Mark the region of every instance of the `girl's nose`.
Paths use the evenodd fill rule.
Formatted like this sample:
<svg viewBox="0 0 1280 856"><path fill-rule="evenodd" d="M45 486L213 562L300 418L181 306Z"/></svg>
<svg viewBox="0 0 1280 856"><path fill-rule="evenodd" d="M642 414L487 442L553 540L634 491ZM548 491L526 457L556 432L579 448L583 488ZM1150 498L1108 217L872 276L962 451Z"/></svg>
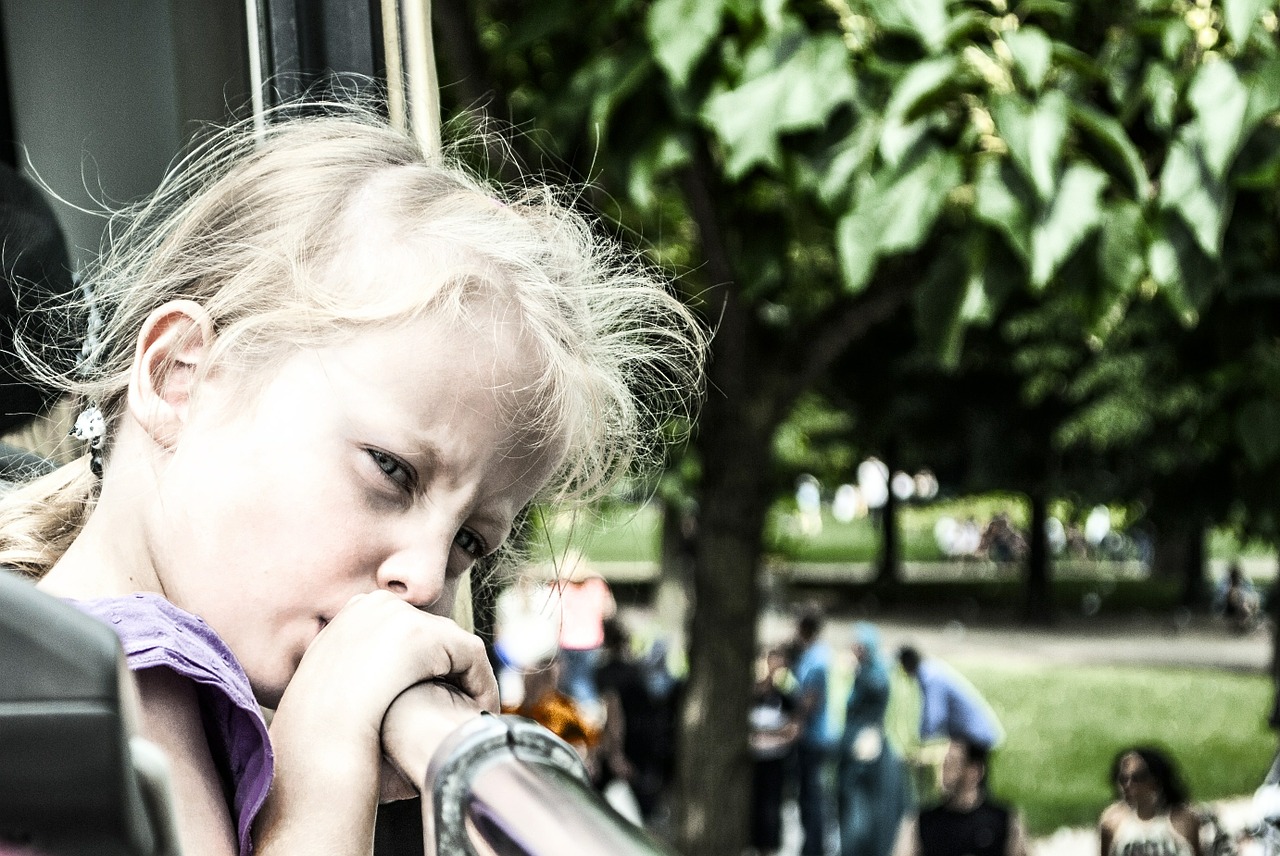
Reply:
<svg viewBox="0 0 1280 856"><path fill-rule="evenodd" d="M453 605L443 601L451 599L451 588L446 583L447 550L436 555L436 551L419 547L399 550L388 555L379 566L377 583L379 587L391 592L417 608L447 615Z"/></svg>

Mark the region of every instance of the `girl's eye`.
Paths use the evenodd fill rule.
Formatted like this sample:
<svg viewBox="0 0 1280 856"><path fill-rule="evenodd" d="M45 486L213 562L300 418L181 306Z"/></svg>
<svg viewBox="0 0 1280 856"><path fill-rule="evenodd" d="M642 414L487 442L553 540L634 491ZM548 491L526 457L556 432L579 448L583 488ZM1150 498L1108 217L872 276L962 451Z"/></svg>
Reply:
<svg viewBox="0 0 1280 856"><path fill-rule="evenodd" d="M475 533L467 529L459 530L454 542L465 552L474 559L478 559L483 558L486 553L486 546L483 540Z"/></svg>
<svg viewBox="0 0 1280 856"><path fill-rule="evenodd" d="M369 449L368 453L382 472L390 479L402 487L409 488L413 481L413 474L409 467L393 456L375 449Z"/></svg>

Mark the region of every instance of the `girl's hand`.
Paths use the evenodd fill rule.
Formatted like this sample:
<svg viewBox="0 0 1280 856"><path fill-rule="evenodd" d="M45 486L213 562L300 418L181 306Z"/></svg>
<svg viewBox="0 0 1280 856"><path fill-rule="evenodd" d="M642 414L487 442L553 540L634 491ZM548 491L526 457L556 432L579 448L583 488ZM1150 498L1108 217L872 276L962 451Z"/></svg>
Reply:
<svg viewBox="0 0 1280 856"><path fill-rule="evenodd" d="M431 698L442 703L441 722L455 724L483 710L498 710L498 687L481 641L449 619L418 610L390 592L380 590L353 597L311 643L286 690L271 722L271 738L276 757L277 780L258 823L261 830L306 830L306 839L326 848L336 841L351 841L363 847L365 837L372 835L372 821L379 797L406 797L405 779L416 785L422 783L430 757L451 727L415 728L392 718L391 769L383 765L382 723L393 701L409 687L430 682L446 683L457 692ZM408 728L414 728L412 740L400 739Z"/></svg>

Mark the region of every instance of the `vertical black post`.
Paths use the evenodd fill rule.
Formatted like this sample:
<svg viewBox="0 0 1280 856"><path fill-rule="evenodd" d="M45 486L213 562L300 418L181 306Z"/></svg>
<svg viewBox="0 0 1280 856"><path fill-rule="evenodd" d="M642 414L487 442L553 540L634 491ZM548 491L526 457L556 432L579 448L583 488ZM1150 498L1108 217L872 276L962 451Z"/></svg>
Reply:
<svg viewBox="0 0 1280 856"><path fill-rule="evenodd" d="M1047 516L1047 498L1042 488L1036 488L1029 496L1031 513L1025 583L1024 618L1028 624L1047 625L1054 620L1054 610L1048 542L1046 531Z"/></svg>
<svg viewBox="0 0 1280 856"><path fill-rule="evenodd" d="M887 469L887 484L888 488L885 503L881 510L881 531L882 535L876 579L876 588L886 588L895 587L901 580L901 541L898 509L900 502L894 493L892 484L894 468L897 458L897 442L892 440L887 444L884 462Z"/></svg>
<svg viewBox="0 0 1280 856"><path fill-rule="evenodd" d="M17 157L16 130L13 123L12 108L10 96L10 83L8 75L8 59L6 55L3 16L0 16L0 161L16 168L18 166Z"/></svg>

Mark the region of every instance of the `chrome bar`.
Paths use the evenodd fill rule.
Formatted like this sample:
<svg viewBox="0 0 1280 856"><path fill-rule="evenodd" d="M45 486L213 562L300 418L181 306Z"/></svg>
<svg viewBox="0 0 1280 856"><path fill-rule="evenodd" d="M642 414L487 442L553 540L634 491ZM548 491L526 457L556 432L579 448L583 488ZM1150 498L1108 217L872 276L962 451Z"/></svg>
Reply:
<svg viewBox="0 0 1280 856"><path fill-rule="evenodd" d="M570 746L536 723L520 717L481 714L453 730L434 753L422 786L424 847L428 856L622 856L676 856L674 851L615 811L590 784L581 760Z"/></svg>

